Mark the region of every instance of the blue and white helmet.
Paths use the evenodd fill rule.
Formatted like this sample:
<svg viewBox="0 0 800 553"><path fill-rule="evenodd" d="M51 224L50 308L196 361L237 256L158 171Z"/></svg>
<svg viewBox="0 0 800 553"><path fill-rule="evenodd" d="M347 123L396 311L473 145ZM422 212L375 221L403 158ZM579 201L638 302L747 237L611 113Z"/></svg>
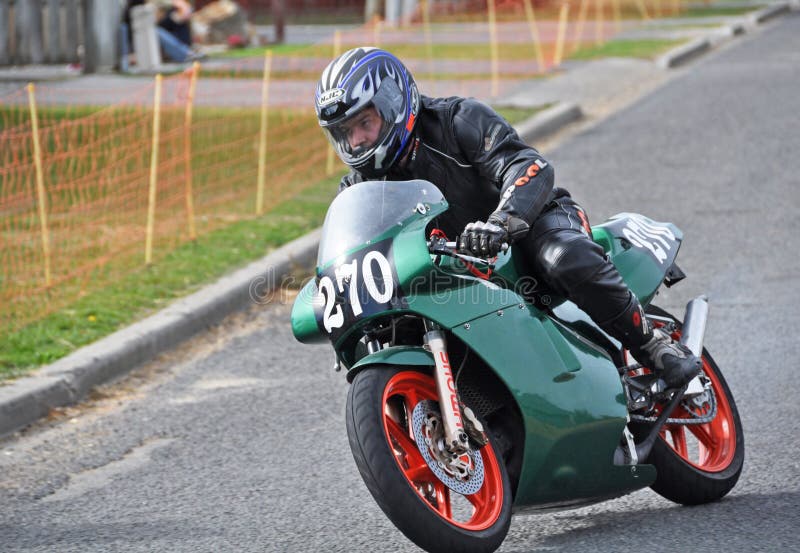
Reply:
<svg viewBox="0 0 800 553"><path fill-rule="evenodd" d="M324 70L316 89L315 106L319 123L340 158L346 164L368 178L378 178L385 176L402 154L414 128L420 105L420 98L415 81L403 63L389 52L372 47L359 47L348 51L332 61ZM368 108L375 108L382 125L376 141L369 144L353 145L347 136L354 124L354 118Z"/></svg>

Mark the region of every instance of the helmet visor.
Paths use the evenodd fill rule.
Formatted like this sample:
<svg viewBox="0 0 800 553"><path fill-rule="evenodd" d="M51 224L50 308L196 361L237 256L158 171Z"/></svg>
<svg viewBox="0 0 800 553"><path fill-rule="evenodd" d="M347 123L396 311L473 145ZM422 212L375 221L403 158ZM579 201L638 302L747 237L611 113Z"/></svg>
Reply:
<svg viewBox="0 0 800 553"><path fill-rule="evenodd" d="M341 120L322 127L325 134L344 163L351 166L357 166L373 155L390 141L392 132L397 124L401 124L405 113L405 99L400 89L392 79L384 79L378 91L369 103L355 113Z"/></svg>

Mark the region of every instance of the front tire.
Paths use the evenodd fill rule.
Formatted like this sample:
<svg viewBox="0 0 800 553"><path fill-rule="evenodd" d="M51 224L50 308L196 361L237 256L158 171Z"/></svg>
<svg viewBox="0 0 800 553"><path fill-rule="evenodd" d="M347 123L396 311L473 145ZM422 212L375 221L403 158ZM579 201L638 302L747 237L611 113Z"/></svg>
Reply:
<svg viewBox="0 0 800 553"><path fill-rule="evenodd" d="M733 396L718 366L705 348L702 357L703 371L710 381L717 402L717 414L711 422L699 425L667 424L662 430L646 462L653 464L656 468L658 475L652 489L669 500L686 505L695 505L716 501L725 496L737 483L743 467L745 448L742 424ZM677 325L677 331L672 334L673 339L680 339L680 321L662 309L652 306L647 311L653 314L673 319ZM670 418L689 418L683 402L674 411Z"/></svg>
<svg viewBox="0 0 800 553"><path fill-rule="evenodd" d="M480 489L472 495L459 495L446 486L433 473L420 452L410 428L411 413L420 402L437 399L434 380L427 374L398 367L364 370L355 377L348 393L346 416L349 442L356 464L367 487L379 506L400 531L420 547L430 552L451 552L480 553L495 551L504 539L510 525L512 496L509 480L503 461L492 441L479 450L483 460L484 480Z"/></svg>

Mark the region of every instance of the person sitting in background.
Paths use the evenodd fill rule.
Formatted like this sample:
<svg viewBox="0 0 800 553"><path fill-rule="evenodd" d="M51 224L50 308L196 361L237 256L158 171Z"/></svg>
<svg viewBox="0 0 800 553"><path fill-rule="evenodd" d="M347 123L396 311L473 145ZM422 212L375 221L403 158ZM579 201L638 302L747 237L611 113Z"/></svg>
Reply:
<svg viewBox="0 0 800 553"><path fill-rule="evenodd" d="M156 3L158 8L157 15L157 25L168 32L188 47L192 47L192 39L190 19L193 12L192 6L185 0L160 0Z"/></svg>
<svg viewBox="0 0 800 553"><path fill-rule="evenodd" d="M156 32L161 50L165 58L171 61L182 63L194 61L205 57L191 49L191 36L190 19L192 11L191 5L184 0L128 0L124 17L124 24L131 30L131 11L134 7L150 3L156 7ZM132 38L129 33L127 45L131 46Z"/></svg>

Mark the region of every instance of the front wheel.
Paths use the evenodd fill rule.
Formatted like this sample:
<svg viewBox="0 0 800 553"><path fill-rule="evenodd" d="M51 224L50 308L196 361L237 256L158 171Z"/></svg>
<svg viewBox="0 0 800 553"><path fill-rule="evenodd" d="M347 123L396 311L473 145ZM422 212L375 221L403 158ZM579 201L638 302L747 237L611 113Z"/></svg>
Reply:
<svg viewBox="0 0 800 553"><path fill-rule="evenodd" d="M669 500L686 505L695 505L715 501L722 498L734 487L742 471L745 452L743 429L735 401L719 367L705 348L702 356L703 372L710 381L716 414L712 420L704 424L666 424L646 461L656 467L658 475L652 489ZM704 414L712 406L683 401L672 414L671 419L691 419ZM676 328L672 335L677 341L680 337L680 322L664 310L651 305L647 312L674 320Z"/></svg>
<svg viewBox="0 0 800 553"><path fill-rule="evenodd" d="M349 441L357 466L367 487L380 507L389 518L410 540L429 552L491 552L499 547L508 531L511 515L511 495L509 479L503 461L492 442L479 449L474 449L449 463L436 454L438 405L434 380L431 376L417 371L397 367L364 370L355 377L348 394L346 415Z"/></svg>

